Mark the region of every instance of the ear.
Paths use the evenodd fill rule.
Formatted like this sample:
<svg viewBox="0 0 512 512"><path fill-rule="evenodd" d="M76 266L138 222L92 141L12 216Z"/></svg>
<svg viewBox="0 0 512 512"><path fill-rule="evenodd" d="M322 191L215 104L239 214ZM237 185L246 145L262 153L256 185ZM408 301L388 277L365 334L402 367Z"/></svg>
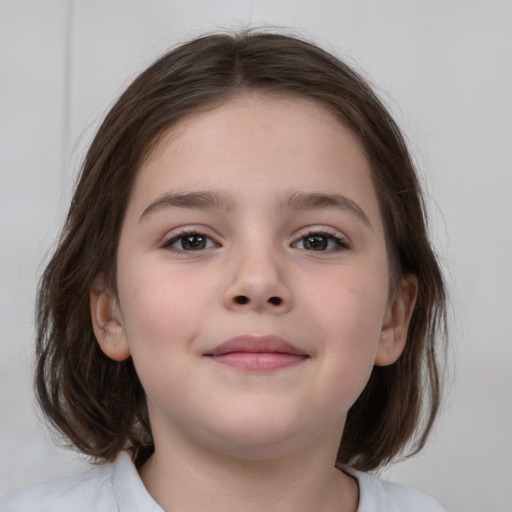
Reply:
<svg viewBox="0 0 512 512"><path fill-rule="evenodd" d="M130 356L130 352L126 337L121 315L116 296L106 285L103 278L99 277L94 282L90 292L90 305L93 329L99 345L102 350L107 356L116 361L121 361L126 359Z"/></svg>
<svg viewBox="0 0 512 512"><path fill-rule="evenodd" d="M415 306L418 287L418 280L416 276L411 273L402 277L399 289L389 301L384 318L379 345L375 361L375 365L380 366L385 366L393 364L398 359L405 348L410 320Z"/></svg>

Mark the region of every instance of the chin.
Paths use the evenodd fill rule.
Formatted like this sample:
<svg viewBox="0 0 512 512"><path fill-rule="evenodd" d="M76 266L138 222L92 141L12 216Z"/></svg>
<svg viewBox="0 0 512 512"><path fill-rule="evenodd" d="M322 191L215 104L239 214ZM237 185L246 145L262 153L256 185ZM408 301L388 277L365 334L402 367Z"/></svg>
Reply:
<svg viewBox="0 0 512 512"><path fill-rule="evenodd" d="M300 451L314 439L321 436L311 425L299 425L294 421L285 422L279 416L277 421L272 421L273 418L266 415L249 421L218 425L216 429L209 431L210 435L208 441L212 448L227 455L248 460L265 460L279 458ZM339 431L341 437L341 427Z"/></svg>

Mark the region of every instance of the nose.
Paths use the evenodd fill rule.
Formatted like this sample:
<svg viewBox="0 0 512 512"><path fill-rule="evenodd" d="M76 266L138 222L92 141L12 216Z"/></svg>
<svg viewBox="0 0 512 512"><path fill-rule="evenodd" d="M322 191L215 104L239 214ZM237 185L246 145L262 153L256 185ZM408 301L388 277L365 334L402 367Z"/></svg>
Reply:
<svg viewBox="0 0 512 512"><path fill-rule="evenodd" d="M274 254L269 250L250 250L238 255L236 261L229 261L229 278L223 294L223 302L225 307L231 310L240 312L247 311L279 313L284 313L290 310L292 306L292 293L286 282L288 274L285 261L279 261L279 257Z"/></svg>

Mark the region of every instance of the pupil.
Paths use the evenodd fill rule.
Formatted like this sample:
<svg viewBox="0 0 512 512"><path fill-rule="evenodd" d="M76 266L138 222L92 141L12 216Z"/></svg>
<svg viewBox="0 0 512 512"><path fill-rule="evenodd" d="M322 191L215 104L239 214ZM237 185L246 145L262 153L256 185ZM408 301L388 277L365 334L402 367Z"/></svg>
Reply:
<svg viewBox="0 0 512 512"><path fill-rule="evenodd" d="M315 235L317 236L311 236L306 238L305 243L305 247L309 249L316 250L325 250L327 247L328 241L326 237L319 235Z"/></svg>
<svg viewBox="0 0 512 512"><path fill-rule="evenodd" d="M190 235L182 238L181 245L182 245L182 249L187 250L199 250L204 248L206 243L204 237L200 235Z"/></svg>

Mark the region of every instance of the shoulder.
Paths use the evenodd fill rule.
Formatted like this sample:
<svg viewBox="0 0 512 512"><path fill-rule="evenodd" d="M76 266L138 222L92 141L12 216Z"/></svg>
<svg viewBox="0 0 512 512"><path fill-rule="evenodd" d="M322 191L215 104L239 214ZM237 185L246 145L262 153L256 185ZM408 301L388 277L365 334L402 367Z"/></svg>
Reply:
<svg viewBox="0 0 512 512"><path fill-rule="evenodd" d="M0 512L131 512L139 510L146 512L163 512L162 508L154 501L145 488L139 476L136 468L127 452L122 452L114 463L97 466L82 474L32 486L10 494L0 499Z"/></svg>
<svg viewBox="0 0 512 512"><path fill-rule="evenodd" d="M84 511L111 512L118 511L112 489L114 464L104 464L81 474L31 486L14 492L0 498L0 511L5 512L68 512L72 510L78 512Z"/></svg>
<svg viewBox="0 0 512 512"><path fill-rule="evenodd" d="M358 512L446 512L446 510L440 503L430 496L417 490L401 485L381 480L375 476L357 471L349 468L347 472L351 474L358 480L360 491L360 501Z"/></svg>

